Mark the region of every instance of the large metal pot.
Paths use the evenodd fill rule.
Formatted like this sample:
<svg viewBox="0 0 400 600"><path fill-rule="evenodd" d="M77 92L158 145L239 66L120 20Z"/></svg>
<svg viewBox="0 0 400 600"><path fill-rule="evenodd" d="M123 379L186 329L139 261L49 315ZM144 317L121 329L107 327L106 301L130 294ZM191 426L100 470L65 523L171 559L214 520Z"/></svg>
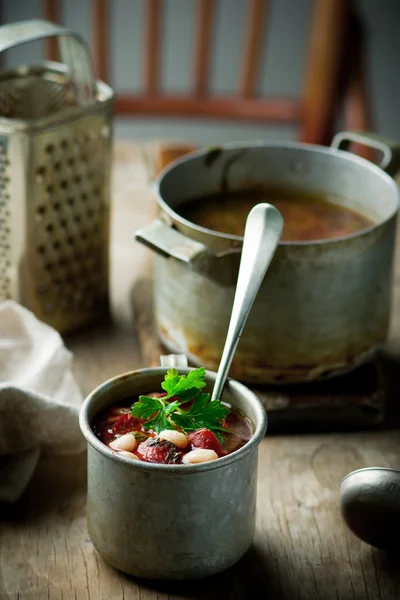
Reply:
<svg viewBox="0 0 400 600"><path fill-rule="evenodd" d="M367 359L385 339L388 328L396 220L399 203L397 186L388 173L397 170L400 155L381 141L359 134L344 133L336 135L331 148L297 143L270 143L232 144L190 154L163 171L156 184L159 217L148 227L138 232L135 237L156 251L154 282L154 305L156 326L161 340L172 351L185 353L193 363L215 370L219 362L231 312L241 250L242 238L213 231L195 225L179 216L179 206L185 201L229 189L240 189L256 183L292 186L320 193L371 218L375 224L362 232L341 238L310 242L281 242L251 311L232 365L231 376L243 381L258 383L280 383L306 381L327 377L349 370ZM370 145L383 153L381 168L364 159L338 148L350 140Z"/></svg>
<svg viewBox="0 0 400 600"><path fill-rule="evenodd" d="M247 444L235 452L215 461L194 465L151 464L126 458L104 445L92 432L91 423L98 412L126 397L159 390L166 371L165 367L134 371L111 379L94 390L84 402L80 415L80 427L88 443L88 481L87 516L88 532L95 547L110 565L134 576L150 579L192 579L216 574L237 562L250 546L254 535L256 499L258 446L266 433L267 419L264 408L253 392L236 381L228 380L223 399L244 413L254 424L254 435ZM207 371L206 380L212 389L216 374ZM187 374L190 369L179 366L179 373Z"/></svg>

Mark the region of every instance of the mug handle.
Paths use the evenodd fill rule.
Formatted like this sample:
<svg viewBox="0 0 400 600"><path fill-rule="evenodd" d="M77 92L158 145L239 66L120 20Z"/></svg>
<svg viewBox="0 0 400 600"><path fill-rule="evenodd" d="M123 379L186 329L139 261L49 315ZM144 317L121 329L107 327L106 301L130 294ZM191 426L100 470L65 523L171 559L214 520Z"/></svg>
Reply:
<svg viewBox="0 0 400 600"><path fill-rule="evenodd" d="M160 365L163 367L173 368L188 367L188 363L186 355L182 354L172 354L168 355L160 355Z"/></svg>
<svg viewBox="0 0 400 600"><path fill-rule="evenodd" d="M331 148L338 149L342 149L346 150L352 142L372 148L381 152L382 156L381 160L378 166L391 176L395 176L400 169L400 143L380 135L373 133L365 132L352 132L344 131L336 134L333 139L331 144Z"/></svg>

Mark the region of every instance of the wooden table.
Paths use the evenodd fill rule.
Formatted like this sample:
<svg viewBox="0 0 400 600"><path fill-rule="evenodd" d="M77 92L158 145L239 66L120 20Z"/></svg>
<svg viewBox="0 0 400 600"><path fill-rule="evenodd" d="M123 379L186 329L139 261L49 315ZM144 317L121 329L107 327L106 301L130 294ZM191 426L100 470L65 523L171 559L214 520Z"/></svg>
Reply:
<svg viewBox="0 0 400 600"><path fill-rule="evenodd" d="M399 467L400 461L399 412L396 407L400 396L400 377L396 377L400 352L400 283L398 270L394 291L393 319L385 364L390 385L390 395L388 409L390 427L374 431L305 435L268 435L260 445L257 529L252 550L234 567L217 577L194 584L157 585L137 581L110 568L93 549L87 533L85 520L86 456L44 458L24 495L18 503L10 507L0 506L0 600L145 600L211 599L364 600L394 600L400 598L400 566L396 559L357 540L345 527L340 518L337 501L337 489L342 477L351 470L370 465ZM130 369L144 366L132 317L131 291L133 283L147 260L147 250L133 242L133 231L149 220L152 209L148 199L146 170L142 152L131 144L117 146L114 174L111 293L113 318L111 323L78 334L65 340L76 356L76 375L85 394L106 378Z"/></svg>

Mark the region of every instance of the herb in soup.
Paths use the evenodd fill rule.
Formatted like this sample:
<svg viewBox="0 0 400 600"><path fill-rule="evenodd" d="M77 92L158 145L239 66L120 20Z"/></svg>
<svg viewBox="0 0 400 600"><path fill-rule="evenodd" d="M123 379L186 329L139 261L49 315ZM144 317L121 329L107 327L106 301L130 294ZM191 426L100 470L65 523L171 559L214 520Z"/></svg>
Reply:
<svg viewBox="0 0 400 600"><path fill-rule="evenodd" d="M190 371L187 375L180 375L176 369L169 369L162 383L163 392L152 392L134 399L128 398L102 412L95 420L93 427L94 432L101 441L112 449L129 458L146 462L168 464L194 464L213 460L231 453L243 446L252 436L252 427L248 419L235 410L217 400L211 400L209 393L203 392L206 385L204 367Z"/></svg>
<svg viewBox="0 0 400 600"><path fill-rule="evenodd" d="M369 218L344 206L335 204L318 194L302 190L296 191L279 187L266 187L264 188L227 192L207 196L186 202L179 207L179 214L191 222L206 228L223 233L240 236L244 234L245 223L249 212L256 204L265 202L274 205L281 213L284 219L282 241L309 241L334 238L351 235L370 227L373 223Z"/></svg>

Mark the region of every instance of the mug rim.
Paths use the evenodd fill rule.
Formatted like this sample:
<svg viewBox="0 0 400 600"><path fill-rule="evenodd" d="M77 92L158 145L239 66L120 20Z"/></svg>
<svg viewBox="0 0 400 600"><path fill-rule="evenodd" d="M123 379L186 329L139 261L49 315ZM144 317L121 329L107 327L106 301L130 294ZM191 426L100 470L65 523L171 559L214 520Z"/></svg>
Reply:
<svg viewBox="0 0 400 600"><path fill-rule="evenodd" d="M227 455L212 461L191 465L150 463L143 461L130 459L111 449L98 439L92 430L89 420L88 412L106 390L122 380L130 380L139 374L160 375L166 373L167 367L153 367L133 370L113 377L98 385L85 399L81 407L79 415L79 425L82 433L88 443L107 458L135 469L152 472L160 472L166 474L191 474L210 471L221 468L239 460L259 445L266 433L268 421L266 410L254 392L241 383L228 377L225 386L231 386L244 396L249 396L251 402L256 409L258 423L253 423L254 432L251 438L239 449ZM179 367L179 371L185 373L191 371L192 367ZM206 376L210 376L215 379L216 373L212 371L206 370Z"/></svg>
<svg viewBox="0 0 400 600"><path fill-rule="evenodd" d="M400 190L392 177L377 165L361 157L349 152L328 146L289 141L266 142L261 139L248 142L232 142L219 144L214 147L208 147L193 151L175 160L165 167L157 177L154 183L154 191L157 203L167 215L175 221L198 232L210 235L219 239L241 243L244 237L217 231L196 224L179 215L163 198L161 192L161 186L166 177L177 167L206 155L211 151L219 149L223 151L246 148L250 149L262 147L267 149L280 148L298 149L308 152L316 152L338 157L349 162L357 164L372 171L391 187L396 196L396 206L387 217L360 231L347 235L317 240L279 241L278 246L294 247L317 246L324 244L333 244L363 236L374 231L394 218L400 210Z"/></svg>

